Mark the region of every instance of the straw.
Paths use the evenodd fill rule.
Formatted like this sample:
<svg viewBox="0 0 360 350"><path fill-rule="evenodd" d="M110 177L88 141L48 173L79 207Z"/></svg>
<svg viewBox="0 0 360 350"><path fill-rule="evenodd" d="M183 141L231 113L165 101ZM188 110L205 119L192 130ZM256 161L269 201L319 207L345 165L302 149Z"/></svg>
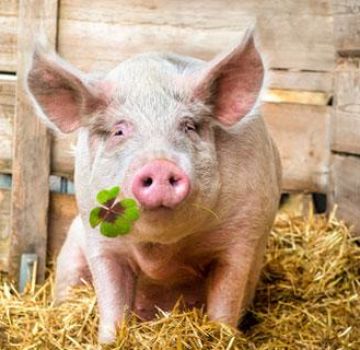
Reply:
<svg viewBox="0 0 360 350"><path fill-rule="evenodd" d="M355 239L350 237L348 228L332 214L329 218L310 214L307 218L279 214L269 239L268 248L262 279L258 287L253 307L246 314L239 330L211 321L199 310L181 311L178 304L172 313L160 312L155 320L141 324L133 315L119 328L117 343L104 349L172 349L176 350L197 349L215 349L219 350L248 349L360 349L360 248ZM30 285L23 295L19 295L4 274L0 279L0 349L67 349L99 349L97 342L97 331L98 317L94 293L90 285L74 289L69 301L59 306L53 306L52 299L54 284L53 273L50 267L45 285L39 286Z"/></svg>

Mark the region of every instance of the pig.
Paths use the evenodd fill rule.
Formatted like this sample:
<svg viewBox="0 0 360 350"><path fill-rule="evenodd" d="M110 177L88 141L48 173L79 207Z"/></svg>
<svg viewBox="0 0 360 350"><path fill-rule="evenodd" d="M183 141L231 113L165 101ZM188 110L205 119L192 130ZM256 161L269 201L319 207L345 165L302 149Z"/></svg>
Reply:
<svg viewBox="0 0 360 350"><path fill-rule="evenodd" d="M92 280L97 298L99 313L99 342L112 343L116 337L116 328L132 311L145 320L153 318L157 308L170 311L180 296L187 307L204 307L209 318L236 327L244 312L252 301L261 270L268 236L277 211L281 186L281 166L277 149L258 110L261 95L264 90L265 66L255 42L253 30L248 30L239 45L209 61L169 53L149 52L125 60L107 74L95 75L83 73L53 53L38 47L34 51L33 58L26 79L27 90L39 115L52 128L63 133L78 132L75 156L75 190L79 214L73 221L57 261L56 280L56 301L65 301L71 288L86 278ZM111 238L103 236L89 225L89 213L96 205L97 191L120 185L122 198L134 198L139 205L140 217L128 235Z"/></svg>

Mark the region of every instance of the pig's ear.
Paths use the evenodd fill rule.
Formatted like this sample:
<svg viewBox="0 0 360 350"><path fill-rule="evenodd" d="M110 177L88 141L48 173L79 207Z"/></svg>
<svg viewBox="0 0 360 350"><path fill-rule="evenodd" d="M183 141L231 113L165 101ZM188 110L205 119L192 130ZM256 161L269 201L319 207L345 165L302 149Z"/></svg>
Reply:
<svg viewBox="0 0 360 350"><path fill-rule="evenodd" d="M33 56L32 63L27 75L26 80L27 90L34 99L36 104L51 123L64 133L68 133L73 131L82 125L82 118L104 105L105 101L97 85L87 80L84 74L68 64L53 53L48 53L40 48L35 48Z"/></svg>
<svg viewBox="0 0 360 350"><path fill-rule="evenodd" d="M207 67L202 71L196 82L195 93L196 97L201 99L208 104L213 107L214 114L220 123L226 126L231 126L240 120L250 112L254 108L260 93L262 87L264 76L264 68L262 60L254 42L253 30L249 30L246 34L241 44L225 55L216 58L208 63Z"/></svg>

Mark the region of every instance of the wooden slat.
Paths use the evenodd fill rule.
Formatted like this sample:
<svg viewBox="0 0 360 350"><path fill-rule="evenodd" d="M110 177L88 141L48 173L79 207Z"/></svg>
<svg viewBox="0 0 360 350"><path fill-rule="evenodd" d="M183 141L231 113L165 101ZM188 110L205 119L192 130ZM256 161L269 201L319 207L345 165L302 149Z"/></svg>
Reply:
<svg viewBox="0 0 360 350"><path fill-rule="evenodd" d="M43 23L43 29L48 36L50 43L54 44L56 36L58 0L20 0L19 25L19 38L18 42L20 54L17 69L18 77L16 91L16 117L14 123L14 155L12 172L13 176L11 218L11 244L9 262L9 271L14 279L18 282L20 258L23 253L36 253L38 257L37 279L40 283L44 279L45 271L47 232L47 218L49 195L50 149L50 138L46 128L35 115L28 98L23 88L23 81L25 76L32 45L32 41L39 31L39 17Z"/></svg>
<svg viewBox="0 0 360 350"><path fill-rule="evenodd" d="M73 219L77 213L77 208L74 195L55 193L51 193L50 198L49 214L48 237L48 248L47 253L49 257L54 257L59 251L66 236L69 227ZM10 244L10 221L11 191L8 189L0 189L0 271L8 271L8 259Z"/></svg>
<svg viewBox="0 0 360 350"><path fill-rule="evenodd" d="M300 91L277 89L268 90L263 99L264 102L281 103L306 104L304 105L317 105L322 106L327 105L333 95L329 93L320 92L304 91Z"/></svg>
<svg viewBox="0 0 360 350"><path fill-rule="evenodd" d="M69 227L73 219L77 213L77 206L75 201L75 197L72 195L56 193L51 193L50 200L49 230L48 239L48 256L52 257L57 255L62 245L67 233Z"/></svg>
<svg viewBox="0 0 360 350"><path fill-rule="evenodd" d="M59 34L59 49L61 54L82 69L109 69L115 66L118 62L135 54L150 50L165 50L206 59L211 58L225 48L229 48L240 41L245 29L257 19L259 33L260 45L267 53L269 67L327 71L333 68L334 62L333 23L330 14L330 1L305 1L290 0L278 2L250 0L239 1L233 0L225 2L221 0L206 1L189 1L175 0L171 1L155 0L150 3L144 0L135 2L130 0L115 1L107 0L62 0L60 11Z"/></svg>
<svg viewBox="0 0 360 350"><path fill-rule="evenodd" d="M333 76L332 72L316 72L300 71L278 70L270 70L268 73L268 82L269 88L302 91L333 93Z"/></svg>
<svg viewBox="0 0 360 350"><path fill-rule="evenodd" d="M287 191L327 192L329 158L330 154L329 143L330 108L326 106L313 106L285 104L265 104L263 107L263 113L269 129L275 140L280 152L283 169L283 189Z"/></svg>
<svg viewBox="0 0 360 350"><path fill-rule="evenodd" d="M1 0L0 3L0 71L10 72L14 72L16 69L16 53L17 31L18 5L18 0Z"/></svg>
<svg viewBox="0 0 360 350"><path fill-rule="evenodd" d="M336 48L339 53L343 55L360 55L360 5L359 0L332 0L333 5L334 17L334 28L335 42Z"/></svg>
<svg viewBox="0 0 360 350"><path fill-rule="evenodd" d="M51 170L54 174L68 178L73 180L74 162L74 154L76 143L76 133L68 135L59 135L53 139L53 142L51 156Z"/></svg>
<svg viewBox="0 0 360 350"><path fill-rule="evenodd" d="M13 121L15 100L15 77L7 75L0 75L0 172L5 173L11 173L11 163L12 153L11 149L12 145L13 125Z"/></svg>
<svg viewBox="0 0 360 350"><path fill-rule="evenodd" d="M8 261L9 248L10 244L10 219L9 221L11 202L11 191L8 189L0 189L0 271L6 271L8 267L7 265Z"/></svg>
<svg viewBox="0 0 360 350"><path fill-rule="evenodd" d="M332 139L331 141L332 149L336 151L356 154L360 154L360 59L343 59L339 64L335 74L335 110L333 115L332 130Z"/></svg>
<svg viewBox="0 0 360 350"><path fill-rule="evenodd" d="M330 202L331 206L338 205L337 214L338 217L345 220L348 224L353 225L353 230L355 234L360 236L360 161L360 157L355 156L337 155L333 155L332 159L331 174L331 181Z"/></svg>
<svg viewBox="0 0 360 350"><path fill-rule="evenodd" d="M236 18L239 12L258 17L261 25L266 29L276 29L269 31L269 41L276 40L276 46L283 47L288 46L280 44L284 41L291 44L291 35L296 38L295 25L292 33L284 30L282 22L293 23L293 17L299 16L299 21L306 28L306 21L315 23L321 31L328 31L330 27L328 19L331 13L330 0L312 1L302 1L300 6L297 0L289 0L280 2L249 0L238 2L234 0L224 3L219 0L205 3L199 1L184 4L180 1L170 1L160 0L148 4L145 0L133 2L128 0L114 2L110 0L104 1L77 0L76 2L62 0L62 6L65 12L64 21L69 17L67 13L73 14L70 19L80 22L85 21L97 23L103 20L109 23L118 23L133 24L127 18L139 17L138 21L146 25L152 22L161 24L155 17L149 21L149 16L157 16L159 12L164 12L175 20L178 15L179 19L174 25L187 27L196 26L198 21L194 14L203 15L207 22L214 22L213 26L221 31L227 19ZM16 52L18 5L18 0L1 0L0 5L0 71L12 72L16 70ZM356 5L356 0L332 0L335 4L335 11L337 15L337 28L335 32L339 48L345 48L349 46L348 41L354 42L352 38L355 34L359 23L358 14L359 9ZM299 45L316 46L318 51L322 50L322 39L326 36L320 35L320 40L313 40L311 36L305 37L297 37L296 46L300 38L304 42ZM319 17L327 24L324 28L319 22ZM272 15L277 14L284 19L279 21ZM169 23L162 21L165 27ZM325 58L326 54L322 52L321 56ZM233 7L236 13L231 14ZM271 42L268 46L271 53ZM233 24L229 23L230 31ZM325 46L327 47L330 42L326 42ZM204 8L208 9L208 12L204 12ZM359 41L357 36L355 42ZM188 16L189 12L193 16ZM281 34L285 38L280 38ZM103 66L99 62L99 67Z"/></svg>

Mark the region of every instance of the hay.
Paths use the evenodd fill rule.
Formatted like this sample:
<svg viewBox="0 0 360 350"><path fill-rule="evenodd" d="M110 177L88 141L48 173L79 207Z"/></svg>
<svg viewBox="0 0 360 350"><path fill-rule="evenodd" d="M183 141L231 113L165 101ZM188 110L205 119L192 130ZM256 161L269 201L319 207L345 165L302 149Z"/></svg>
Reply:
<svg viewBox="0 0 360 350"><path fill-rule="evenodd" d="M331 217L327 219L323 216L304 218L280 215L271 234L263 278L259 286L254 306L248 313L243 322L241 331L236 331L227 326L211 322L198 310L183 312L176 310L170 315L160 312L156 320L145 323L138 323L134 317L128 320L119 330L118 342L112 349L305 349L360 349L360 247L349 235L348 230L344 224ZM98 318L94 294L89 286L75 289L70 301L55 308L50 301L53 288L53 277L51 273L43 287L30 286L23 296L18 295L11 285L2 276L0 291L0 349L95 349Z"/></svg>

